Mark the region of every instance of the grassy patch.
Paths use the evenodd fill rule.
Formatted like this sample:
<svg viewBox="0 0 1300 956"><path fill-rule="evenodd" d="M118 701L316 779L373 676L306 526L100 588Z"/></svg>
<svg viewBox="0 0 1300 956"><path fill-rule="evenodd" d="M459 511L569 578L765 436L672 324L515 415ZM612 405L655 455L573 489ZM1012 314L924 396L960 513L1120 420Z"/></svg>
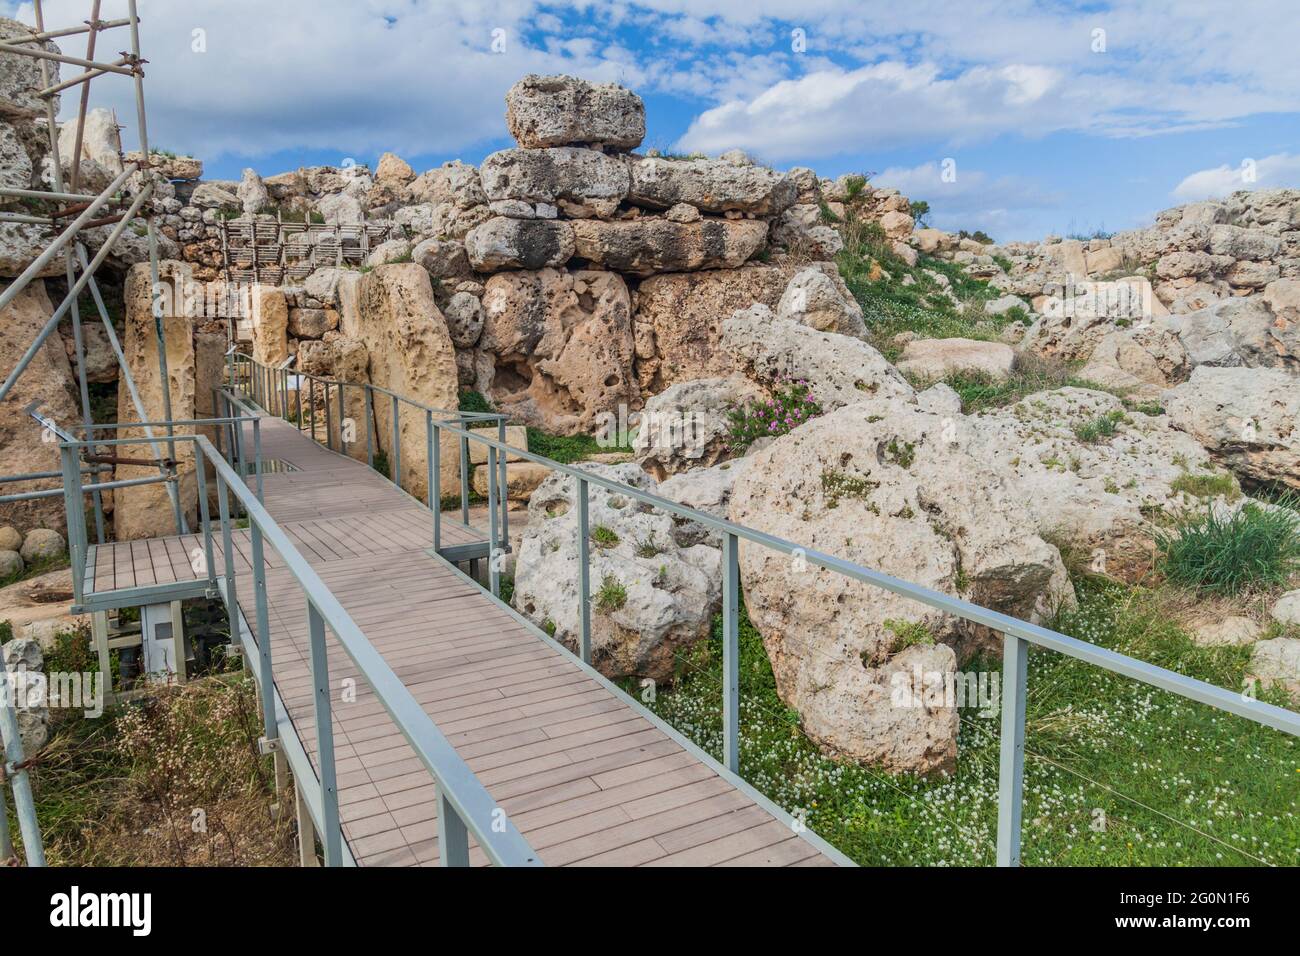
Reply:
<svg viewBox="0 0 1300 956"><path fill-rule="evenodd" d="M1116 432L1119 424L1126 420L1123 412L1114 410L1098 416L1074 428L1074 434L1081 442L1092 444L1113 436Z"/></svg>
<svg viewBox="0 0 1300 956"><path fill-rule="evenodd" d="M598 547L607 548L616 546L620 541L618 534L606 525L597 525L591 529L590 535L591 540L596 543Z"/></svg>
<svg viewBox="0 0 1300 956"><path fill-rule="evenodd" d="M1006 379L999 379L982 372L957 372L941 380L955 390L962 401L962 412L969 414L985 409L1004 407L1015 403L1035 392L1070 386L1105 391L1110 390L1078 377L1071 366L1022 354L1019 364ZM933 382L919 382L914 383L920 388Z"/></svg>
<svg viewBox="0 0 1300 956"><path fill-rule="evenodd" d="M1288 508L1263 508L1253 504L1247 504L1227 518L1211 507L1181 516L1170 529L1158 529L1155 536L1160 569L1169 581L1180 586L1228 596L1251 590L1266 590L1286 585L1300 570L1300 515Z"/></svg>
<svg viewBox="0 0 1300 956"><path fill-rule="evenodd" d="M1229 473L1207 473L1197 474L1187 473L1180 476L1171 483L1171 490L1199 498L1212 498L1222 496L1232 501L1241 497L1240 487L1235 477Z"/></svg>
<svg viewBox="0 0 1300 956"><path fill-rule="evenodd" d="M563 464L567 464L588 459L597 454L606 453L612 449L602 447L594 436L582 434L567 436L554 436L530 426L527 430L529 451Z"/></svg>
<svg viewBox="0 0 1300 956"><path fill-rule="evenodd" d="M620 609L626 604L627 594L625 586L612 575L606 575L602 581L601 585L596 595L596 609L602 612L607 613Z"/></svg>
<svg viewBox="0 0 1300 956"><path fill-rule="evenodd" d="M1300 856L1296 778L1300 747L1288 736L1050 652L1032 651L1029 662L1023 848L1025 865L1094 866L1123 865L1297 865ZM740 626L740 775L791 813L805 812L809 827L857 862L867 865L992 865L996 835L1000 722L968 708L961 711L957 772L952 777L927 780L826 759L802 732L800 715L782 703L761 638L742 611ZM1241 688L1248 648L1200 649L1172 623L1152 594L1080 582L1080 606L1051 622L1060 631L1232 689ZM716 618L712 638L678 655L677 680L648 706L715 756L721 754L721 619ZM998 661L966 667L997 672Z"/></svg>

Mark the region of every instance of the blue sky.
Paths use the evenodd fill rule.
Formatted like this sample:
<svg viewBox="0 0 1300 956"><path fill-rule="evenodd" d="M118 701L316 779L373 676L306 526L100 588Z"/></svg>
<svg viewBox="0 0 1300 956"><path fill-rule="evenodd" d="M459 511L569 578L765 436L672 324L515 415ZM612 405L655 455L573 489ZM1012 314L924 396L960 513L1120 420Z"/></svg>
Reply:
<svg viewBox="0 0 1300 956"><path fill-rule="evenodd" d="M713 153L737 146L780 168L804 164L827 176L863 171L932 205L932 223L944 228L981 228L1003 241L1145 224L1159 209L1238 188L1300 185L1300 34L1295 0L1151 0L1128 2L793 0L637 0L633 2L475 0L140 0L152 143L203 157L209 178L236 178L246 165L268 175L301 165L373 160L390 148L421 170L455 157L474 162L507 145L502 94L525 72L566 72L631 86L647 101L647 147ZM133 114L130 83L110 77L95 81L93 102L116 108L125 126ZM46 0L47 28L81 21L87 0ZM30 23L30 4L0 0L0 9ZM103 0L103 17L119 16L125 0Z"/></svg>

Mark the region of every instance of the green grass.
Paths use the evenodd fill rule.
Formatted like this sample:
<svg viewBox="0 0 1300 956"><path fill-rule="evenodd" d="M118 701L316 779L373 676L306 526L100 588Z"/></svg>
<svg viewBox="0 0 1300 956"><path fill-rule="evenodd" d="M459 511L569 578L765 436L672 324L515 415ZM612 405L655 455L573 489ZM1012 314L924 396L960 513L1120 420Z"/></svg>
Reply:
<svg viewBox="0 0 1300 956"><path fill-rule="evenodd" d="M969 414L983 410L1011 405L1036 392L1070 386L1105 391L1111 391L1077 376L1071 366L1022 354L1019 364L1006 379L1001 379L976 371L954 373L940 380L955 390L962 401L962 412ZM928 386L934 382L917 380L912 383L919 388Z"/></svg>
<svg viewBox="0 0 1300 956"><path fill-rule="evenodd" d="M591 540L595 542L599 547L606 548L615 546L619 543L620 539L617 533L608 527L603 525L597 525L592 528L590 535Z"/></svg>
<svg viewBox="0 0 1300 956"><path fill-rule="evenodd" d="M595 455L605 453L612 450L600 446L594 436L582 434L567 436L552 435L530 426L527 430L529 451L563 464L567 464L588 459Z"/></svg>
<svg viewBox="0 0 1300 956"><path fill-rule="evenodd" d="M612 575L605 575L596 596L595 604L598 611L608 613L620 609L626 604L627 596L627 588Z"/></svg>
<svg viewBox="0 0 1300 956"><path fill-rule="evenodd" d="M1023 854L1025 865L1257 865L1259 860L1286 865L1300 864L1300 825L1296 820L1300 747L1288 736L1050 652L1031 651L1028 684ZM742 613L740 625L741 776L789 811L806 811L808 826L859 863L882 865L990 865L995 861L1000 721L962 711L957 772L951 777L926 780L828 760L801 732L799 715L781 702L760 636ZM1060 615L1051 625L1063 632L1232 689L1240 688L1249 649L1200 649L1163 614L1151 593L1080 582L1080 608ZM678 679L648 706L717 757L721 754L721 618L717 618L712 637L678 656ZM965 668L999 669L997 660ZM1105 830L1091 829L1104 815Z"/></svg>
<svg viewBox="0 0 1300 956"><path fill-rule="evenodd" d="M1199 474L1187 473L1180 476L1171 483L1171 490L1199 498L1212 498L1222 496L1232 501L1241 497L1240 487L1235 477L1230 473L1205 473Z"/></svg>
<svg viewBox="0 0 1300 956"><path fill-rule="evenodd" d="M1210 507L1183 515L1169 529L1157 529L1155 537L1160 569L1169 581L1182 587L1229 596L1252 590L1265 590L1286 585L1300 570L1300 516L1291 508L1262 508L1254 504L1247 504L1227 518Z"/></svg>
<svg viewBox="0 0 1300 956"><path fill-rule="evenodd" d="M1116 434L1119 424L1125 421L1126 416L1122 411L1114 410L1098 416L1074 428L1074 434L1082 443L1093 444Z"/></svg>

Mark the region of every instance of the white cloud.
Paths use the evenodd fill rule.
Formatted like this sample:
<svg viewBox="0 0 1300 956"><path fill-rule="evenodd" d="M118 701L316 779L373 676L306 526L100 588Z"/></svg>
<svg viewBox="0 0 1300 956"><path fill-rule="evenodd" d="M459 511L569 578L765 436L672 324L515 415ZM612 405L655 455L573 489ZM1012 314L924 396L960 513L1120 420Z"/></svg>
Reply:
<svg viewBox="0 0 1300 956"><path fill-rule="evenodd" d="M1239 190L1300 186L1300 154L1276 153L1257 160L1246 158L1237 166L1222 165L1188 174L1170 193L1177 199L1191 201L1222 197Z"/></svg>
<svg viewBox="0 0 1300 956"><path fill-rule="evenodd" d="M1033 233L1037 211L1059 208L1064 198L1059 194L1044 190L1035 183L1016 176L991 176L983 170L966 170L958 163L954 168L955 176L945 180L942 162L932 161L912 167L891 167L872 177L872 185L894 187L914 201L923 200L930 205L929 225L951 231L981 229L1003 242Z"/></svg>

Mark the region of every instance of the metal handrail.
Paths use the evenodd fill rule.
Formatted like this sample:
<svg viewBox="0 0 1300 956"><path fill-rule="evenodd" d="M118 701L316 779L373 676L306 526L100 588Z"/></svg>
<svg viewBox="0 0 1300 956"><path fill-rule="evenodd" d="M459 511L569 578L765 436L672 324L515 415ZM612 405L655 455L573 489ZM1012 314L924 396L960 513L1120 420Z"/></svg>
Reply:
<svg viewBox="0 0 1300 956"><path fill-rule="evenodd" d="M221 456L205 435L176 435L176 442L191 442L195 449L205 557L203 566L213 592L218 590L213 541L213 522L208 510L205 474L209 464L215 473L220 529L223 538L225 598L233 621L239 613L233 556L231 499L241 507L248 521L251 541L259 657L258 680L263 702L265 737L271 751L277 747L278 731L274 713L274 682L265 573L265 544L274 549L304 595L308 613L309 659L315 691L315 719L320 770L320 817L327 865L341 865L342 855L331 711L331 689L325 640L328 627L436 782L440 854L443 865L468 865L468 837L471 833L490 860L497 865L541 866L538 856L409 691L244 481L244 477ZM84 440L60 443L66 473L75 472L78 450L93 444ZM66 484L70 513L81 510L72 505L80 492L75 477ZM93 442L113 446L149 443L146 437ZM74 587L79 593L80 583L74 575Z"/></svg>
<svg viewBox="0 0 1300 956"><path fill-rule="evenodd" d="M503 432L496 440L476 430L443 423L435 425L434 450L442 429L459 436L464 448L470 440L487 445L489 464L489 513L495 518L496 470L499 461L504 485L504 462L511 455L574 478L578 518L580 636L579 653L584 663L591 663L591 603L589 573L588 485L595 485L714 530L722 536L723 578L723 764L734 773L739 773L739 577L738 560L740 540L799 558L812 565L885 590L1003 634L1003 681L997 851L998 865L1019 865L1020 857L1027 658L1030 643L1289 734L1300 737L1300 714L1169 670L1008 615L727 520L576 467L566 465L505 443ZM492 593L498 595L497 561L490 562Z"/></svg>

